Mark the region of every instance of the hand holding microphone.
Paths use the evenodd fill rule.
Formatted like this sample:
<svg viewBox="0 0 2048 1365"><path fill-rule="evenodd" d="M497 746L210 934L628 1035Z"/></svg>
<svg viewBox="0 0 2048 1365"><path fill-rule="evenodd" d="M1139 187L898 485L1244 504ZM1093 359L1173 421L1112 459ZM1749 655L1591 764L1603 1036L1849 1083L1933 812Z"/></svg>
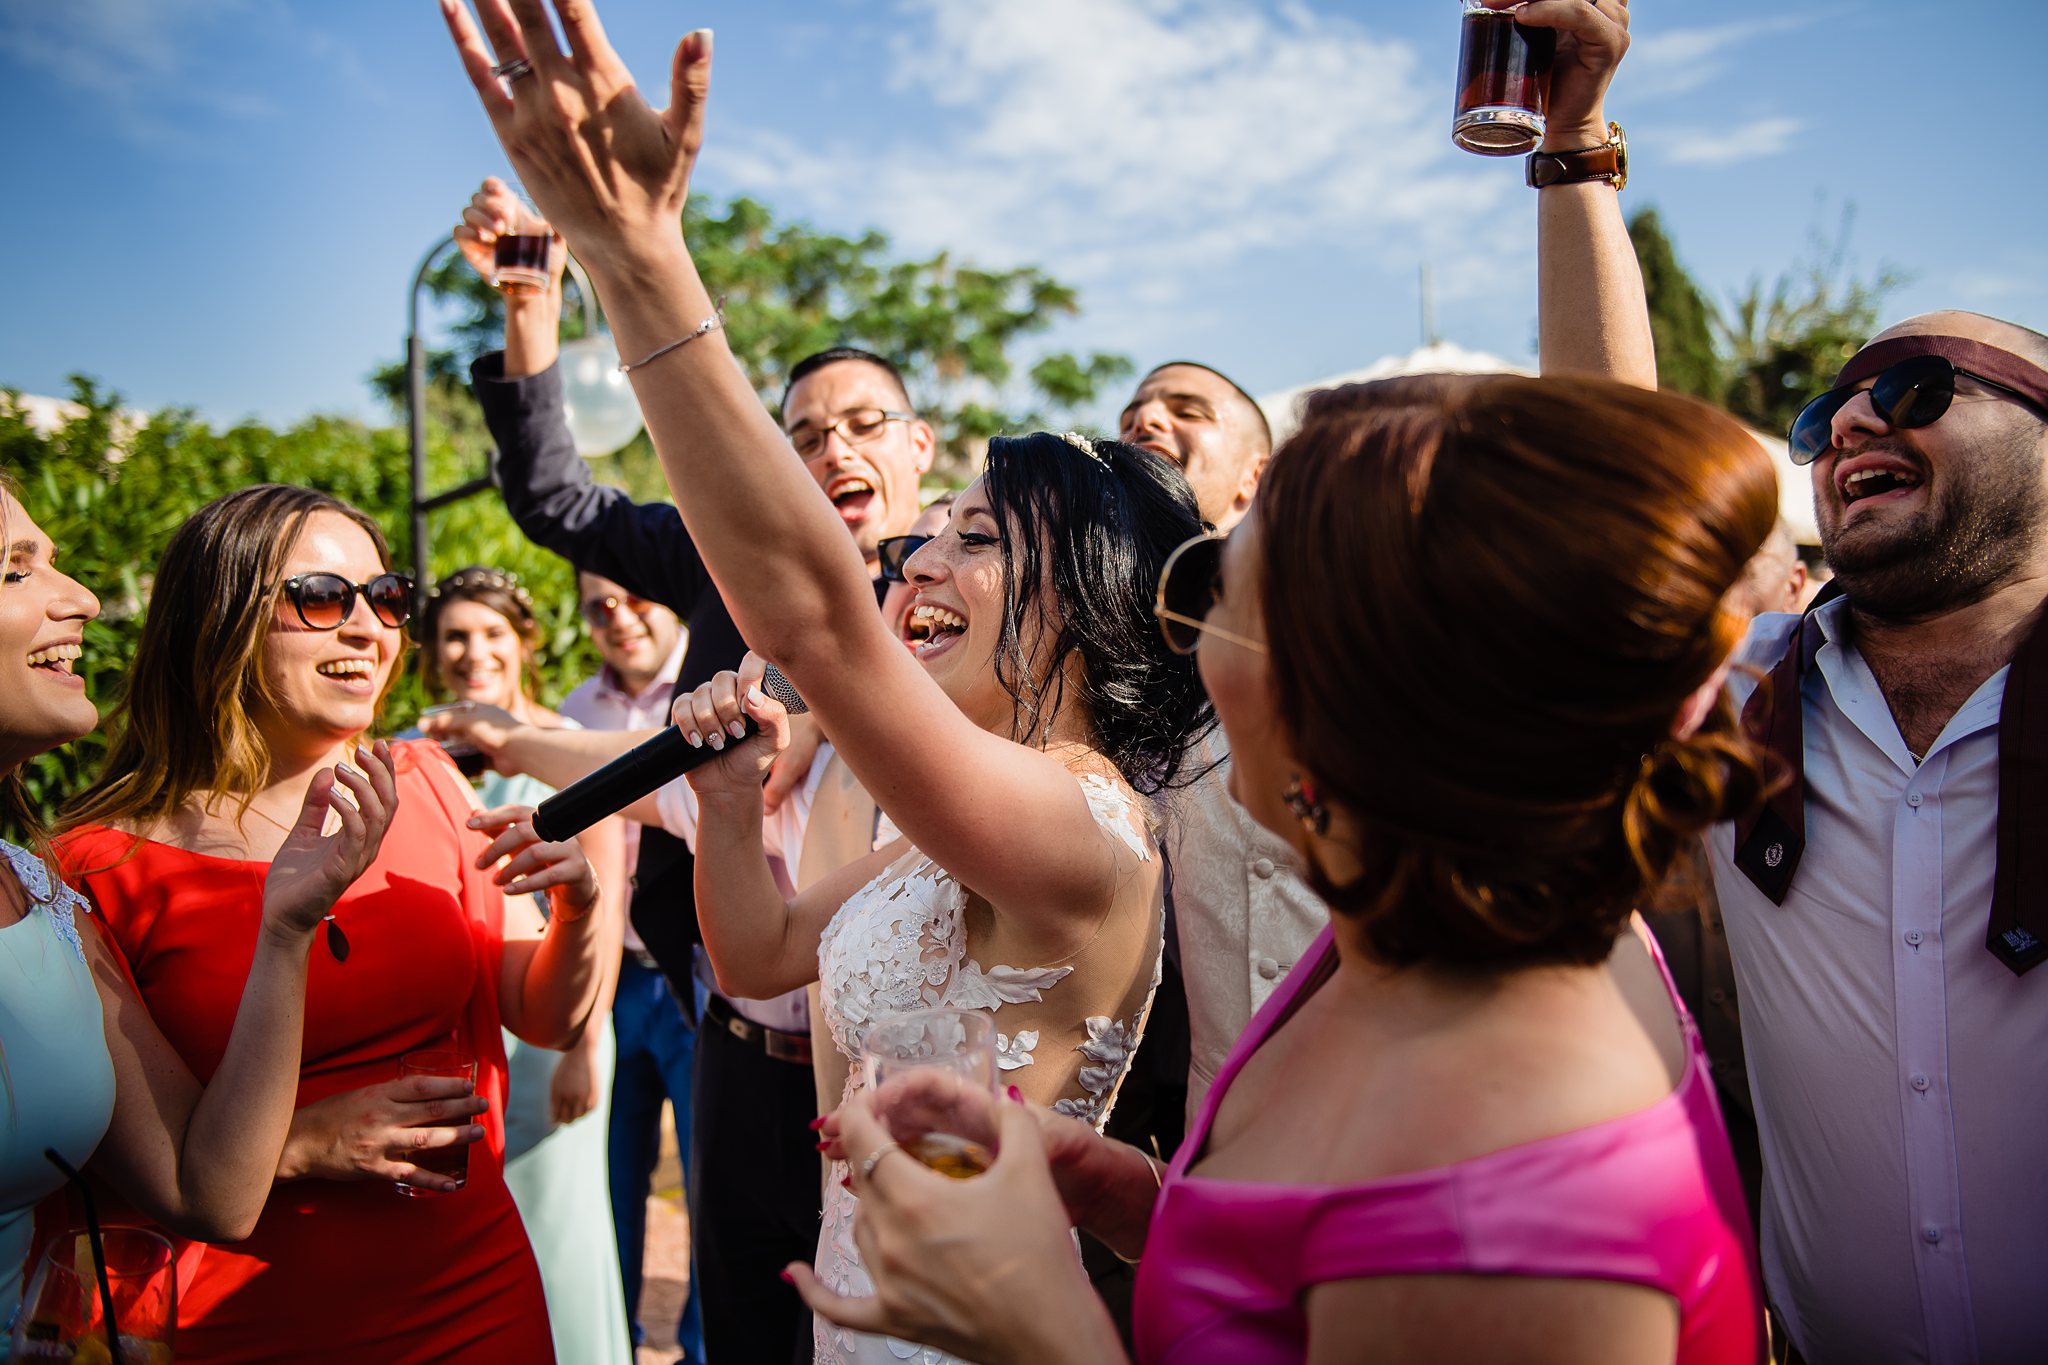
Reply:
<svg viewBox="0 0 2048 1365"><path fill-rule="evenodd" d="M546 840L564 840L687 773L700 795L746 789L756 794L776 754L788 743L787 716L809 709L784 676L750 651L737 672L722 672L674 704L670 727L540 803L533 816L534 829ZM766 736L764 745L745 745L755 735Z"/></svg>

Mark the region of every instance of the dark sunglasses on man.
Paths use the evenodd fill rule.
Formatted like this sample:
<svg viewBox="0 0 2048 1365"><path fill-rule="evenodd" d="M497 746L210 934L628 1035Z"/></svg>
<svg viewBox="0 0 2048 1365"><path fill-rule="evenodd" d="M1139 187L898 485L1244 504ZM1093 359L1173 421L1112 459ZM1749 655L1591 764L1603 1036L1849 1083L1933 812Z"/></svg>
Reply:
<svg viewBox="0 0 2048 1365"><path fill-rule="evenodd" d="M1221 578L1221 561L1227 535L1208 533L1189 539L1173 551L1162 568L1153 611L1169 649L1178 654L1192 654L1205 635L1216 637L1261 654L1269 653L1267 644L1208 623L1206 618L1215 605Z"/></svg>
<svg viewBox="0 0 2048 1365"><path fill-rule="evenodd" d="M656 604L649 600L633 594L618 595L602 593L581 601L579 609L586 623L593 630L602 629L610 624L618 610L623 607L634 616L642 616Z"/></svg>
<svg viewBox="0 0 2048 1365"><path fill-rule="evenodd" d="M888 582L908 582L903 569L907 560L918 549L934 538L926 535L904 535L880 539L876 544L881 579Z"/></svg>
<svg viewBox="0 0 2048 1365"><path fill-rule="evenodd" d="M404 627L412 613L414 582L409 576L395 573L380 574L363 584L354 584L341 574L322 572L296 575L284 581L282 588L304 626L314 630L339 629L351 614L356 596L360 594L378 621L393 629Z"/></svg>
<svg viewBox="0 0 2048 1365"><path fill-rule="evenodd" d="M1808 402L1791 425L1787 440L1793 463L1807 466L1832 446L1834 416L1869 383L1870 400L1879 418L1894 429L1907 430L1930 426L1946 414L1956 395L1956 379L1960 375L2048 418L2048 372L2019 356L1984 343L1944 336L1907 336L1875 343L1854 356L1838 376L1834 387Z"/></svg>

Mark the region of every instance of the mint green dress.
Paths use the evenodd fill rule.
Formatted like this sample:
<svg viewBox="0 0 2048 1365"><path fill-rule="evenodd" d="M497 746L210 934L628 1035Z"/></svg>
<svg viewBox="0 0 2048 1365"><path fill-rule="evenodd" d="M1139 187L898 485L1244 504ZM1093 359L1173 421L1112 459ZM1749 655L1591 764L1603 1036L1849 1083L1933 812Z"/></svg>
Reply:
<svg viewBox="0 0 2048 1365"><path fill-rule="evenodd" d="M36 1204L65 1185L66 1177L43 1153L53 1147L75 1168L83 1168L104 1135L112 1114L116 1084L105 1040L102 1006L79 937L74 913L89 910L84 899L60 880L53 880L41 860L22 848L0 840L0 849L32 905L25 918L0 928L0 1100L0 1328L11 1323L24 1288Z"/></svg>
<svg viewBox="0 0 2048 1365"><path fill-rule="evenodd" d="M562 1055L504 1034L508 1062L505 1175L540 1266L558 1365L632 1365L633 1358L609 1196L607 1132L615 1050L609 1014L591 1024L604 1030L597 1056L597 1108L567 1126L551 1120L550 1090L554 1070ZM530 776L506 777L488 772L478 789L483 805L536 804L554 790Z"/></svg>

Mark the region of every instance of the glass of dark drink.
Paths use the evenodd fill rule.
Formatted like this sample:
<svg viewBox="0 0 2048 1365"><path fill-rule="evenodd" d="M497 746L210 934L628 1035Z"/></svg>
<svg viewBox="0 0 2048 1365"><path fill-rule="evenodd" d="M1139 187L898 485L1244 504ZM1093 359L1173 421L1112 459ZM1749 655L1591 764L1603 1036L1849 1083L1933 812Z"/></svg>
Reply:
<svg viewBox="0 0 2048 1365"><path fill-rule="evenodd" d="M401 1079L408 1076L429 1076L461 1079L467 1083L469 1093L474 1094L477 1064L472 1055L453 1047L409 1052L401 1058L398 1075ZM456 1144L427 1149L411 1154L411 1163L423 1171L454 1179L458 1190L466 1186L470 1144ZM413 1197L425 1197L447 1193L437 1188L410 1185L400 1181L396 1187L401 1194Z"/></svg>
<svg viewBox="0 0 2048 1365"><path fill-rule="evenodd" d="M873 1025L863 1045L863 1065L876 1112L902 1150L939 1173L959 1180L981 1174L991 1166L998 1148L994 1105L995 1055L993 1022L985 1012L941 1008L906 1012Z"/></svg>
<svg viewBox="0 0 2048 1365"><path fill-rule="evenodd" d="M1464 0L1457 94L1452 135L1455 144L1466 151L1497 157L1531 152L1543 137L1550 70L1555 52L1555 30L1518 24L1509 11L1490 9L1478 0Z"/></svg>
<svg viewBox="0 0 2048 1365"><path fill-rule="evenodd" d="M530 297L544 293L550 284L549 255L554 238L549 232L499 235L495 240L493 286L511 297Z"/></svg>

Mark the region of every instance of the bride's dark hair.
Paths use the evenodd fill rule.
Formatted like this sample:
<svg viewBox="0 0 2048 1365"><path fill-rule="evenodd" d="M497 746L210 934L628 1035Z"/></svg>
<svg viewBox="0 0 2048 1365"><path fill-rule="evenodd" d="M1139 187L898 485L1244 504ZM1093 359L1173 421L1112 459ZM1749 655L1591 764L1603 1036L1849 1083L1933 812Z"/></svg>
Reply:
<svg viewBox="0 0 2048 1365"><path fill-rule="evenodd" d="M995 661L997 678L1014 699L1013 738L1035 743L1063 707L1077 703L1086 709L1100 748L1136 790L1151 793L1177 784L1187 747L1214 723L1193 658L1168 651L1151 611L1161 568L1173 549L1204 530L1192 491L1176 466L1149 452L1113 441L1039 433L991 440L983 485L1000 528L1006 609ZM1036 657L1028 657L1020 627L1032 614L1043 624ZM1082 663L1078 680L1070 681L1064 664L1077 653Z"/></svg>

